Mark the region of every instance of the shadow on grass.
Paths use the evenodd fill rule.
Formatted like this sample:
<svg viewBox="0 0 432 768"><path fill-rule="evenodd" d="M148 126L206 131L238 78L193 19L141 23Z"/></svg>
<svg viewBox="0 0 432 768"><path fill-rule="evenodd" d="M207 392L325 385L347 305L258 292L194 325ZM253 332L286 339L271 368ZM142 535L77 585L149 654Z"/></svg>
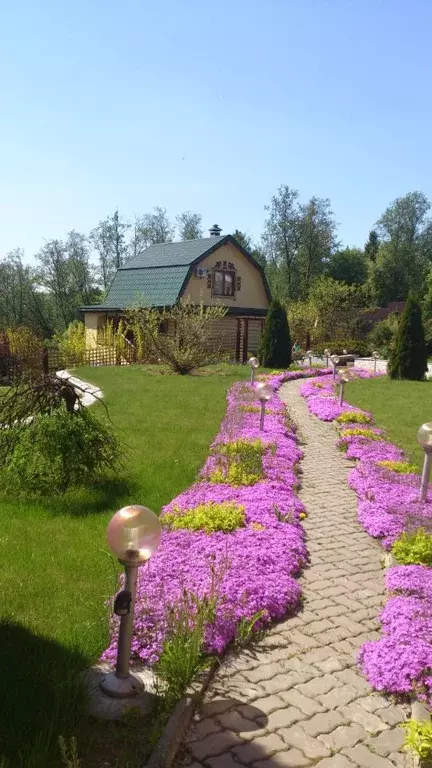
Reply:
<svg viewBox="0 0 432 768"><path fill-rule="evenodd" d="M120 477L103 479L93 483L91 487L76 487L69 490L66 494L43 499L43 504L47 511L53 514L65 514L75 517L83 517L114 510L130 502L130 498L134 495L136 485L132 480Z"/></svg>
<svg viewBox="0 0 432 768"><path fill-rule="evenodd" d="M78 681L78 672L86 666L87 661L83 655L44 637L34 634L22 625L4 620L0 624L0 655L2 662L2 695L0 699L0 764L5 768L44 768L60 765L58 741L60 735L67 739L79 731L79 720L85 710L85 701L82 687Z"/></svg>

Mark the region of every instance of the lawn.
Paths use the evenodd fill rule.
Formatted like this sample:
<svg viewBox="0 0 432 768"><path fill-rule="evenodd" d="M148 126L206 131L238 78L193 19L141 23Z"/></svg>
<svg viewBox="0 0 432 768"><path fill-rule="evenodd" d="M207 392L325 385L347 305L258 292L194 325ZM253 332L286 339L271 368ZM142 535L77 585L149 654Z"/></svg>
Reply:
<svg viewBox="0 0 432 768"><path fill-rule="evenodd" d="M157 512L176 495L189 486L207 457L209 444L216 433L225 410L225 392L234 381L248 376L248 369L240 366L222 367L211 375L189 376L156 375L143 367L77 369L76 374L102 388L110 416L124 444L127 457L122 472L90 488L70 491L62 498L16 499L0 496L0 542L2 603L1 607L0 644L3 672L3 695L0 707L0 768L44 768L61 765L58 754L58 736L77 736L83 766L113 765L127 766L126 758L119 763L100 761L97 744L93 750L92 734L98 736L85 714L81 690L76 686L77 672L96 660L107 643L108 610L103 606L116 589L118 568L105 545L105 527L114 511L125 504L135 502L145 504ZM103 406L95 405L100 413L104 414ZM104 725L104 739L108 733L108 726Z"/></svg>
<svg viewBox="0 0 432 768"><path fill-rule="evenodd" d="M417 435L418 427L425 422L432 420L432 382L394 381L384 376L376 379L360 379L350 382L345 389L345 399L350 403L372 413L378 426L385 428L389 440L404 449L412 462L421 468L423 461L424 455L417 442Z"/></svg>

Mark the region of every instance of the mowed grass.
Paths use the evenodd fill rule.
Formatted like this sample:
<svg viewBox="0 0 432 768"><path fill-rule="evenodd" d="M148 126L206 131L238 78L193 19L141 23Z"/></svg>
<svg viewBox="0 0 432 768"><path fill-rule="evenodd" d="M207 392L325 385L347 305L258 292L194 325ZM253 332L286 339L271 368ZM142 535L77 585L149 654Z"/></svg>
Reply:
<svg viewBox="0 0 432 768"><path fill-rule="evenodd" d="M432 381L426 381L420 382L391 380L386 376L374 379L358 379L349 383L345 389L345 398L351 404L372 412L379 427L383 427L386 431L389 440L404 449L412 462L416 464L420 471L423 461L424 455L417 442L417 432L420 425L428 421L432 421Z"/></svg>
<svg viewBox="0 0 432 768"><path fill-rule="evenodd" d="M222 367L213 375L187 376L157 375L141 366L119 368L89 368L76 370L78 376L101 387L110 416L125 447L125 466L119 473L89 488L70 491L60 498L16 499L0 496L0 531L1 593L0 654L2 661L2 694L0 708L0 768L44 768L61 765L58 750L58 737L76 735L83 766L128 765L125 757L119 762L99 761L92 749L93 728L86 715L81 687L77 685L78 672L96 660L108 641L108 609L105 603L117 588L118 566L108 551L105 541L106 524L114 511L125 504L136 502L146 505L156 512L193 481L205 459L226 407L225 392L234 381L248 376L248 368L238 366ZM103 406L94 406L105 419ZM109 731L104 724L101 741ZM120 744L123 757L127 750Z"/></svg>

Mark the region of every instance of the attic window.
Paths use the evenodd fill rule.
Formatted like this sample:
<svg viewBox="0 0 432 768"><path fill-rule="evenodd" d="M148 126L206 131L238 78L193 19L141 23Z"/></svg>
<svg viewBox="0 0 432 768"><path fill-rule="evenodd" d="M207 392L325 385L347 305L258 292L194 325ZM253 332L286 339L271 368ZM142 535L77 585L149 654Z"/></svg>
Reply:
<svg viewBox="0 0 432 768"><path fill-rule="evenodd" d="M233 297L234 295L235 271L232 271L216 269L213 273L213 296L224 296Z"/></svg>

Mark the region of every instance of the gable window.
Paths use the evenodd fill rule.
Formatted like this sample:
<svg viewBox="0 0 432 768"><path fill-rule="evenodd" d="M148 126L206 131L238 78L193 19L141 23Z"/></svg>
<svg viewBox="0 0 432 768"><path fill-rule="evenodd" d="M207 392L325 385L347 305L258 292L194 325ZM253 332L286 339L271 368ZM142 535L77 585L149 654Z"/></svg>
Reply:
<svg viewBox="0 0 432 768"><path fill-rule="evenodd" d="M224 296L233 297L234 295L235 271L220 269L216 269L213 273L213 296Z"/></svg>

